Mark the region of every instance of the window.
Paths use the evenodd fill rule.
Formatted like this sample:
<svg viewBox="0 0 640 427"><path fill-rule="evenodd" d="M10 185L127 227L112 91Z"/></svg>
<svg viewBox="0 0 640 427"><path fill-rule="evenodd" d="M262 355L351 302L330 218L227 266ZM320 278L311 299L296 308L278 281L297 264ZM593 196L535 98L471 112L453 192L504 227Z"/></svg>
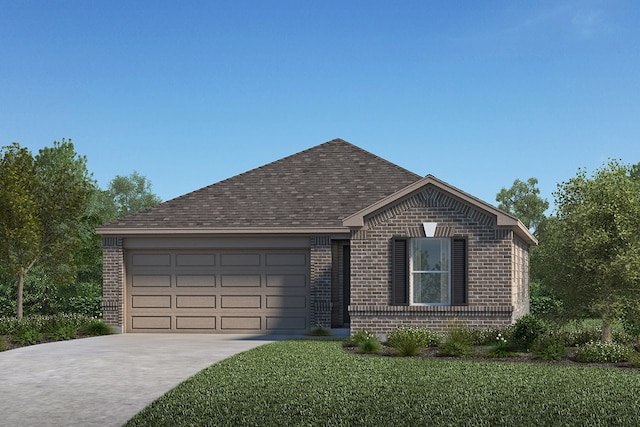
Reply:
<svg viewBox="0 0 640 427"><path fill-rule="evenodd" d="M391 242L391 292L391 305L467 305L467 239L462 237L455 237L451 239L439 238L420 238L394 237Z"/></svg>
<svg viewBox="0 0 640 427"><path fill-rule="evenodd" d="M449 305L451 300L451 239L435 238L417 238L410 240L409 268L410 272L411 305Z"/></svg>

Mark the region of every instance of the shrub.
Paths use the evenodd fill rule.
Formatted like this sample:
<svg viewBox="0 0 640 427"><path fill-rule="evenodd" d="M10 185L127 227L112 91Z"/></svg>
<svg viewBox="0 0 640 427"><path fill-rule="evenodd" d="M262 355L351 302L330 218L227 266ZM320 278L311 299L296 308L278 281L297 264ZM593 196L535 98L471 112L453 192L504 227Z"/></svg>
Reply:
<svg viewBox="0 0 640 427"><path fill-rule="evenodd" d="M469 356L473 354L473 336L471 330L461 325L454 324L450 326L445 339L438 347L438 354L442 356L465 357Z"/></svg>
<svg viewBox="0 0 640 427"><path fill-rule="evenodd" d="M79 333L82 335L95 336L108 335L114 332L113 331L112 328L99 319L92 319L80 328Z"/></svg>
<svg viewBox="0 0 640 427"><path fill-rule="evenodd" d="M495 344L496 338L500 334L505 340L510 341L512 333L512 326L507 326L506 327L484 328L483 329L477 328L469 329L473 339L473 344L478 346L491 345Z"/></svg>
<svg viewBox="0 0 640 427"><path fill-rule="evenodd" d="M358 344L358 348L361 353L374 354L379 354L382 350L382 345L380 341L377 336L372 334L363 340Z"/></svg>
<svg viewBox="0 0 640 427"><path fill-rule="evenodd" d="M616 343L607 343L599 341L597 342L590 342L577 348L575 357L577 361L588 363L614 363L626 361L631 357L632 351L628 346Z"/></svg>
<svg viewBox="0 0 640 427"><path fill-rule="evenodd" d="M13 317L0 317L0 335L12 335L19 326L20 322L17 318Z"/></svg>
<svg viewBox="0 0 640 427"><path fill-rule="evenodd" d="M375 336L375 334L368 330L364 329L356 332L351 336L344 341L344 346L351 347L357 347L363 342L367 340L371 336Z"/></svg>
<svg viewBox="0 0 640 427"><path fill-rule="evenodd" d="M48 332L47 335L49 338L55 341L68 340L75 337L77 335L78 329L74 325L70 324L59 323Z"/></svg>
<svg viewBox="0 0 640 427"><path fill-rule="evenodd" d="M498 333L494 342L489 350L488 349L487 355L490 357L499 357L497 358L505 357L509 357L514 355L514 353L511 349L506 338L500 333Z"/></svg>
<svg viewBox="0 0 640 427"><path fill-rule="evenodd" d="M42 340L42 334L36 327L27 324L23 324L18 327L15 331L13 335L13 341L23 346L36 344Z"/></svg>
<svg viewBox="0 0 640 427"><path fill-rule="evenodd" d="M545 322L531 314L527 314L516 321L513 327L512 340L513 344L518 348L525 351L530 351L533 345L538 338L547 332L548 328Z"/></svg>
<svg viewBox="0 0 640 427"><path fill-rule="evenodd" d="M567 356L568 350L564 340L559 334L547 334L537 339L532 348L534 357L544 360L561 360Z"/></svg>
<svg viewBox="0 0 640 427"><path fill-rule="evenodd" d="M628 360L630 362L631 366L636 368L640 368L640 353L636 351L630 354Z"/></svg>
<svg viewBox="0 0 640 427"><path fill-rule="evenodd" d="M407 327L399 327L390 332L387 337L387 345L394 348L397 354L401 356L414 356L420 353L425 348L438 345L442 338L440 334L427 328Z"/></svg>
<svg viewBox="0 0 640 427"><path fill-rule="evenodd" d="M327 329L320 325L317 325L317 327L311 330L309 333L310 336L330 336L332 332L328 329Z"/></svg>
<svg viewBox="0 0 640 427"><path fill-rule="evenodd" d="M9 346L6 340L3 336L0 336L0 352L7 350L9 347Z"/></svg>

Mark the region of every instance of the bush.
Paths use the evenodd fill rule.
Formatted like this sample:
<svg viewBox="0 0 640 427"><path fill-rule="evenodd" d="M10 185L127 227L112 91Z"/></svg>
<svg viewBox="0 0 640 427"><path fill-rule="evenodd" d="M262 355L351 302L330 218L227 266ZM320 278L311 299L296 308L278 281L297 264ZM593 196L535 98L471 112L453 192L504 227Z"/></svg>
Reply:
<svg viewBox="0 0 640 427"><path fill-rule="evenodd" d="M368 337L363 340L359 343L358 348L361 353L372 354L379 354L382 350L382 345L380 341L377 336L373 335L369 335Z"/></svg>
<svg viewBox="0 0 640 427"><path fill-rule="evenodd" d="M544 360L561 360L566 357L568 353L568 349L564 340L559 334L546 334L538 339L534 344L532 349L534 357Z"/></svg>
<svg viewBox="0 0 640 427"><path fill-rule="evenodd" d="M9 347L9 346L6 340L3 336L0 336L0 352L7 350Z"/></svg>
<svg viewBox="0 0 640 427"><path fill-rule="evenodd" d="M499 357L497 358L505 357L509 357L514 355L514 353L511 349L507 340L501 333L498 333L494 342L491 347L487 353L488 357Z"/></svg>
<svg viewBox="0 0 640 427"><path fill-rule="evenodd" d="M401 356L416 356L423 350L428 347L435 346L441 341L442 337L439 333L426 328L410 327L399 327L390 332L387 336L387 345L394 348L397 354Z"/></svg>
<svg viewBox="0 0 640 427"><path fill-rule="evenodd" d="M54 341L69 340L75 337L78 333L78 329L74 325L70 324L66 324L60 323L54 327L47 333L47 337Z"/></svg>
<svg viewBox="0 0 640 427"><path fill-rule="evenodd" d="M455 325L450 326L445 339L438 347L438 354L442 356L465 357L469 356L473 354L473 336L471 330L461 325L453 324Z"/></svg>
<svg viewBox="0 0 640 427"><path fill-rule="evenodd" d="M496 338L498 335L502 336L505 340L510 341L512 333L512 326L508 326L504 327L484 328L485 329L475 328L469 330L473 338L473 344L478 346L491 345L495 344Z"/></svg>
<svg viewBox="0 0 640 427"><path fill-rule="evenodd" d="M616 343L607 343L599 341L600 342L591 342L578 347L576 351L575 359L580 362L591 363L615 363L629 360L632 354L632 351L630 347Z"/></svg>
<svg viewBox="0 0 640 427"><path fill-rule="evenodd" d="M310 331L308 335L313 336L330 336L332 332L328 329L327 329L320 325L318 325L318 326Z"/></svg>
<svg viewBox="0 0 640 427"><path fill-rule="evenodd" d="M344 341L344 346L349 347L357 347L363 342L367 340L371 336L375 336L375 334L368 330L364 329L356 332L351 336Z"/></svg>
<svg viewBox="0 0 640 427"><path fill-rule="evenodd" d="M516 321L513 327L512 341L516 348L529 352L537 339L547 332L548 328L545 322L531 314L527 314Z"/></svg>
<svg viewBox="0 0 640 427"><path fill-rule="evenodd" d="M42 340L42 333L35 327L31 325L26 324L19 326L13 335L13 341L23 346L36 344Z"/></svg>
<svg viewBox="0 0 640 427"><path fill-rule="evenodd" d="M89 336L95 336L108 335L113 333L112 328L99 319L92 319L80 328L79 334Z"/></svg>

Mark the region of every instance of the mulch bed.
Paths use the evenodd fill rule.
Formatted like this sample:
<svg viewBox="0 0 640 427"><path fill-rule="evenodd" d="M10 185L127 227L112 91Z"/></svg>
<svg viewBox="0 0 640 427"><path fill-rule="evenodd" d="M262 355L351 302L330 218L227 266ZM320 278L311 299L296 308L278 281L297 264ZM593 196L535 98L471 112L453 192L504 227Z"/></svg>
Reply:
<svg viewBox="0 0 640 427"><path fill-rule="evenodd" d="M604 367L611 368L640 369L639 367L630 362L604 363L589 363L579 362L574 359L576 348L570 348L567 357L558 361L551 360L549 361L536 358L531 353L521 352L509 357L490 357L485 355L489 347L475 347L474 355L467 357L459 357L439 356L437 348L428 348L423 351L417 356L412 356L415 358L439 360L458 360L497 363L529 363L555 365ZM349 353L362 357L400 357L392 347L383 345L382 353L376 354L371 354L361 353L357 347L347 346L343 346L344 350Z"/></svg>

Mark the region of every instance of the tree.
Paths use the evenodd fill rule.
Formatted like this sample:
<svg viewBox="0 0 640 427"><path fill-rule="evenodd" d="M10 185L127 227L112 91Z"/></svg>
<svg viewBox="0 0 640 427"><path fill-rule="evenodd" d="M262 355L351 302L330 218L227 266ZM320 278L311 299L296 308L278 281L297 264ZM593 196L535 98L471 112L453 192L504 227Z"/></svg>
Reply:
<svg viewBox="0 0 640 427"><path fill-rule="evenodd" d="M521 220L526 227L535 232L543 223L546 218L544 212L548 209L549 205L548 201L539 196L540 190L537 188L538 180L533 177L524 182L516 179L510 189L502 188L495 198L499 203L498 208L503 210L516 216Z"/></svg>
<svg viewBox="0 0 640 427"><path fill-rule="evenodd" d="M63 140L53 143L53 147L45 147L34 157L28 150L15 143L2 149L2 158L0 168L0 261L6 274L17 279L17 318L23 316L24 278L35 265L42 266L55 281L70 281L74 274L74 259L76 250L81 246L80 229L92 183L86 167L86 158L77 155L72 142Z"/></svg>
<svg viewBox="0 0 640 427"><path fill-rule="evenodd" d="M604 341L611 341L611 320L624 317L631 307L637 306L640 301L640 181L632 177L632 167L622 165L615 161L611 161L589 177L583 169L574 178L558 185L558 190L554 193L557 215L548 225L540 254L545 283L553 288L556 295L563 301L566 311L575 317L594 315L602 319L603 325L602 332Z"/></svg>
<svg viewBox="0 0 640 427"><path fill-rule="evenodd" d="M151 182L135 171L128 176L116 176L109 184L107 191L109 196L115 205L115 215L114 219L141 211L147 208L152 207L160 203L161 199L151 191Z"/></svg>

